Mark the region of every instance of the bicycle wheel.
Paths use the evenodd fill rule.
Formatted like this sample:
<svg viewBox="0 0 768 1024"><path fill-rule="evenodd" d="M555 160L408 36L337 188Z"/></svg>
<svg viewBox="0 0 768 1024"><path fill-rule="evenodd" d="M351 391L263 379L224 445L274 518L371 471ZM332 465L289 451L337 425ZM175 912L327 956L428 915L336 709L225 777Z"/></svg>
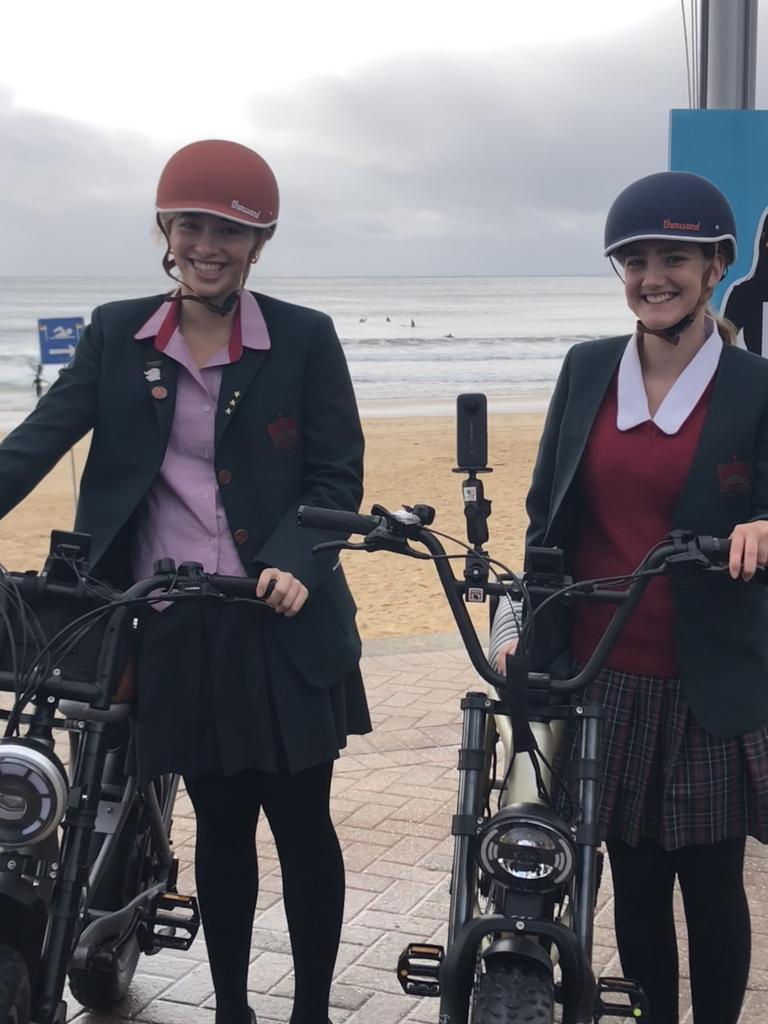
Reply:
<svg viewBox="0 0 768 1024"><path fill-rule="evenodd" d="M0 945L0 1024L28 1024L30 1015L30 1006L31 996L29 975L26 962L18 951L8 945Z"/></svg>
<svg viewBox="0 0 768 1024"><path fill-rule="evenodd" d="M531 961L518 961L493 966L480 977L471 1020L472 1024L552 1024L554 1017L554 988L552 976L544 965Z"/></svg>

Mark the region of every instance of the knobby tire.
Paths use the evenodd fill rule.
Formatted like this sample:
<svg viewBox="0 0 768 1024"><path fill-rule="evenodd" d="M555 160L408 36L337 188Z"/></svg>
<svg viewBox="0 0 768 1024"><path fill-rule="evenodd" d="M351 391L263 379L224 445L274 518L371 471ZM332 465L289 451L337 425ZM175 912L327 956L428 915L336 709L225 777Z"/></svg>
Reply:
<svg viewBox="0 0 768 1024"><path fill-rule="evenodd" d="M472 1016L471 1024L552 1024L554 1017L554 988L552 976L544 965L532 961L526 962L519 961L502 964L490 964L488 969L480 978Z"/></svg>
<svg viewBox="0 0 768 1024"><path fill-rule="evenodd" d="M29 975L26 962L20 953L10 946L0 944L0 1024L29 1024L31 995Z"/></svg>

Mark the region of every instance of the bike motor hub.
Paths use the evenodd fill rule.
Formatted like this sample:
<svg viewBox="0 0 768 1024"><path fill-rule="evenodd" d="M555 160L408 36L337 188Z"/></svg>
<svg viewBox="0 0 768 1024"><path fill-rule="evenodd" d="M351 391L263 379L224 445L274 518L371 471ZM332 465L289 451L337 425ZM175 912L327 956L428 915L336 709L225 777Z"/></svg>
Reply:
<svg viewBox="0 0 768 1024"><path fill-rule="evenodd" d="M67 809L68 797L68 784L65 769L54 753L38 742L24 738L5 738L0 741L0 849L24 847L43 841L57 829Z"/></svg>
<svg viewBox="0 0 768 1024"><path fill-rule="evenodd" d="M505 888L526 892L544 893L556 890L563 886L573 874L576 861L575 845L567 826L547 807L534 804L514 804L503 808L484 823L478 835L476 853L477 861L483 872Z"/></svg>

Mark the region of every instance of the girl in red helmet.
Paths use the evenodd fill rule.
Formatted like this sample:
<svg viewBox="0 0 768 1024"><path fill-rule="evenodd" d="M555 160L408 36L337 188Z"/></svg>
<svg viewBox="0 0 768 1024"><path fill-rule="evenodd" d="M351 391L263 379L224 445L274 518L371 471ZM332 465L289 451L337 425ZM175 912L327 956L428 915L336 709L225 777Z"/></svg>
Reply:
<svg viewBox="0 0 768 1024"><path fill-rule="evenodd" d="M651 582L597 680L586 689L585 698L603 706L603 783L599 820L612 865L617 943L625 976L639 981L649 999L653 1024L678 1024L678 954L673 906L674 881L682 888L688 934L694 1024L737 1024L750 963L750 917L742 878L746 835L768 842L768 590L746 583L768 559L768 362L734 347L732 326L716 321L706 306L711 292L735 258L735 225L728 201L712 183L694 174L666 172L639 179L617 197L606 221L605 252L621 265L628 308L638 323L632 336L576 344L567 354L551 403L528 496L528 545L563 548L567 572L577 580L623 576L634 569L647 551L673 529L732 538L729 572L688 579L664 577ZM609 605L576 603L571 618L560 614L539 623L530 653L535 668L562 676L590 658L614 611ZM495 623L493 649L500 661L515 644L511 611L502 603ZM575 729L566 735L559 758L560 778L575 755Z"/></svg>
<svg viewBox="0 0 768 1024"><path fill-rule="evenodd" d="M360 643L354 621L355 606L336 558L311 552L329 534L297 527L296 510L301 503L356 511L362 494L362 434L346 362L329 317L246 289L247 278L278 223L278 190L272 170L256 152L230 141L208 140L185 146L165 165L157 191L156 218L168 245L162 265L176 282L172 294L111 303L97 308L72 361L33 412L0 446L0 515L19 503L66 450L91 429L94 436L82 480L76 528L92 536L92 573L123 587L150 574L157 558L200 562L206 571L248 577L277 614L268 616L247 604L180 603L144 615L141 625L131 771L144 783L165 772L182 773L197 817L196 880L215 989L217 1024L248 1024L255 1021L246 993L252 924L259 884L254 836L262 806L271 826L281 863L285 906L294 960L295 990L292 1024L327 1024L330 983L338 946L344 895L343 862L328 808L332 765L349 734L369 731L370 723L359 667Z"/></svg>

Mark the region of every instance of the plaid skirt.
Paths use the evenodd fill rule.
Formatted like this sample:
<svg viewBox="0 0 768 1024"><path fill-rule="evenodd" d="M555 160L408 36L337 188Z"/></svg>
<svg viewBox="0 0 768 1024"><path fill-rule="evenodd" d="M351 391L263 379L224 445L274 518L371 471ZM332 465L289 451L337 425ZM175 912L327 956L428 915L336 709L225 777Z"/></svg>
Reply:
<svg viewBox="0 0 768 1024"><path fill-rule="evenodd" d="M742 736L722 738L707 733L694 719L677 679L633 675L606 669L585 691L583 700L599 703L604 709L602 740L603 773L598 821L602 838L612 835L633 846L642 838L653 838L668 850L691 845L711 845L726 839L750 835L768 843L768 725ZM554 764L559 777L567 777L567 764L578 756L578 721L570 722ZM569 809L568 797L561 792L557 800L561 814Z"/></svg>

